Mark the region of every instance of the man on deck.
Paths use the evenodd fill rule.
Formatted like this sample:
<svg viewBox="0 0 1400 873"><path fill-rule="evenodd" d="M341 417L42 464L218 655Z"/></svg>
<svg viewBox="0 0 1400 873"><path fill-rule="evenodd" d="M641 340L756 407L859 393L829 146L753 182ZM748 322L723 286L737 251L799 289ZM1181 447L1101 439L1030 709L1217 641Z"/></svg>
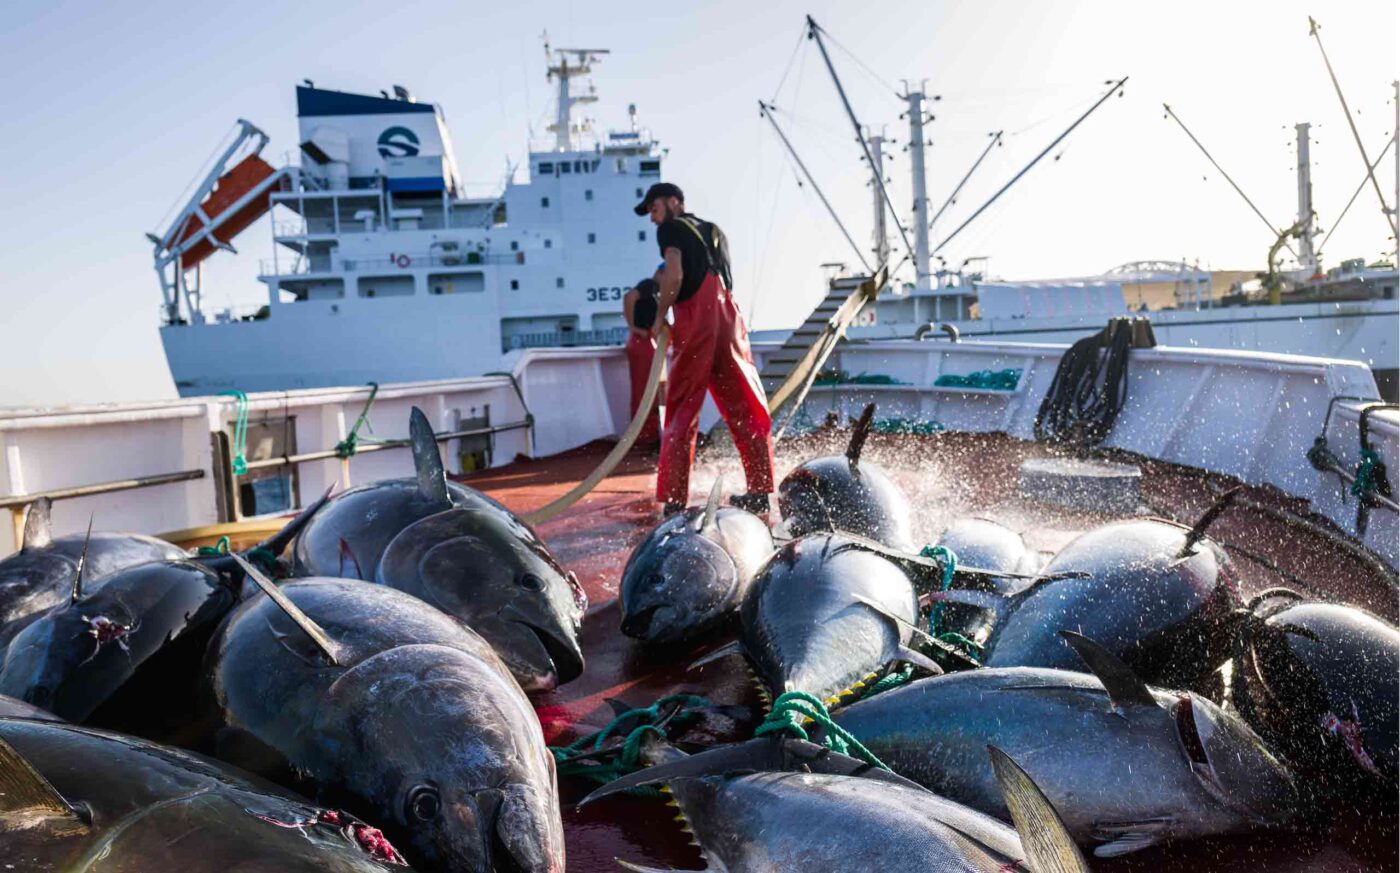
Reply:
<svg viewBox="0 0 1400 873"><path fill-rule="evenodd" d="M757 513L768 513L773 484L774 451L767 401L752 359L745 323L733 299L727 241L720 228L686 211L682 190L672 183L653 184L634 211L657 225L657 240L664 262L658 278L657 325L671 312L671 362L656 495L668 515L686 506L701 407L708 389L733 437L746 475L748 493L731 498L734 505Z"/></svg>
<svg viewBox="0 0 1400 873"><path fill-rule="evenodd" d="M656 346L653 330L655 326L659 286L653 276L642 280L623 296L624 318L628 328L628 336L625 348L629 367L630 389L630 414L636 416L646 390ZM659 423L663 397L658 394L636 441L638 446L654 446L660 439Z"/></svg>

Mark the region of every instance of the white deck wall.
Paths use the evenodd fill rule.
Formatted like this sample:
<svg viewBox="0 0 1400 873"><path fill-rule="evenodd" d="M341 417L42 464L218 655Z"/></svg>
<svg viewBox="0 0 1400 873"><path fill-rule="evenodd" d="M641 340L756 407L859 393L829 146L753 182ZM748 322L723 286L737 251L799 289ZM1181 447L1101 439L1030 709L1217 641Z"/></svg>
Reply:
<svg viewBox="0 0 1400 873"><path fill-rule="evenodd" d="M1356 503L1334 475L1313 470L1304 455L1321 431L1328 400L1336 396L1376 397L1375 382L1367 368L1355 362L1279 355L1159 347L1132 352L1127 402L1107 445L1159 459L1231 474L1250 484L1269 484L1307 501L1350 533L1355 531ZM156 533L217 522L210 433L230 426L236 409L230 398L195 398L170 403L0 412L0 495L23 494L193 469L207 471L201 479L55 503L54 518L57 533L80 532L92 513L98 528ZM907 384L817 386L807 404L814 420L828 408L855 414L866 401L878 400L880 416L937 421L950 429L1032 437L1033 421L1065 346L932 340L875 342L843 346L829 364L847 372L886 375ZM441 432L489 407L493 426L523 420L528 406L536 427L494 434L492 463L507 463L519 454L546 456L620 433L627 423L627 365L621 349L536 349L523 354L513 372L525 401L523 406L508 376L383 386L370 415L376 438L406 437L409 408L418 404ZM294 413L298 452L330 449L344 437L368 397L368 388L323 389L250 395L250 419ZM1371 439L1385 461L1392 488L1400 493L1400 416L1388 411L1372 416ZM937 376L1005 368L1023 370L1017 390L1010 392L934 387ZM1357 403L1338 403L1328 429L1329 446L1349 470L1357 465ZM398 449L351 458L351 483L412 473L409 452ZM1398 562L1396 513L1378 508L1371 512L1364 542L1394 565ZM300 494L305 502L340 477L340 461L333 459L302 464ZM0 555L14 549L11 524L0 524ZM448 445L449 470L457 464L457 453ZM773 349L760 345L754 349L760 361ZM704 425L715 420L713 408L707 404Z"/></svg>

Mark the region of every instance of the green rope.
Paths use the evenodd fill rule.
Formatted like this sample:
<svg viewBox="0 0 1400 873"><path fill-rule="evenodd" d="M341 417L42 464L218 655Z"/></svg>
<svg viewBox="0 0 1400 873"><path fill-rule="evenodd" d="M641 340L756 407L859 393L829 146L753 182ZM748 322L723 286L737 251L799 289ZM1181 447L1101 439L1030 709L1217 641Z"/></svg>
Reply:
<svg viewBox="0 0 1400 873"><path fill-rule="evenodd" d="M930 635L941 641L956 645L974 660L980 660L978 653L983 649L981 645L957 632L942 630L945 602L936 600L930 607L928 627ZM957 561L956 553L944 546L925 546L919 554L923 557L937 559L943 561L943 568L939 591L948 591L956 573Z"/></svg>
<svg viewBox="0 0 1400 873"><path fill-rule="evenodd" d="M853 376L844 370L824 371L813 381L813 385L837 385L844 384L867 385L905 385L911 384L884 374L871 374L862 372Z"/></svg>
<svg viewBox="0 0 1400 873"><path fill-rule="evenodd" d="M341 459L347 459L355 455L360 441L359 431L362 426L372 434L372 426L369 422L368 417L380 386L375 382L368 382L371 390L362 410L345 438L336 445L334 449L337 457Z"/></svg>
<svg viewBox="0 0 1400 873"><path fill-rule="evenodd" d="M883 418L872 421L872 429L875 433L906 435L930 435L946 431L946 427L937 421L917 421L900 418Z"/></svg>
<svg viewBox="0 0 1400 873"><path fill-rule="evenodd" d="M755 732L755 737L783 733L808 741L812 741L804 723L813 722L822 728L821 744L838 753L858 757L873 766L888 770L887 766L882 762L854 736L832 720L825 705L813 695L799 691L790 691L778 696L769 714Z"/></svg>
<svg viewBox="0 0 1400 873"><path fill-rule="evenodd" d="M999 370L984 370L965 375L947 374L939 376L933 384L938 387L964 387L993 390L1014 391L1018 386L1022 372L1018 367Z"/></svg>
<svg viewBox="0 0 1400 873"><path fill-rule="evenodd" d="M915 674L915 668L911 665L907 665L901 670L891 671L874 683L863 689L857 700L863 700L901 686L912 680Z"/></svg>
<svg viewBox="0 0 1400 873"><path fill-rule="evenodd" d="M1381 464L1381 459L1377 452L1371 449L1361 449L1359 462L1356 470L1355 477L1350 487L1350 493L1364 501L1376 494L1378 490L1377 479L1378 470Z"/></svg>
<svg viewBox="0 0 1400 873"><path fill-rule="evenodd" d="M556 763L558 776L580 776L601 783L607 783L639 769L642 740L650 733L664 739L668 736L666 730L655 723L668 708L678 705L680 710L668 723L677 727L696 717L698 711L711 705L706 697L690 694L672 694L661 698L650 706L626 711L618 715L601 730L582 737L567 746L549 746ZM622 725L638 718L643 722L624 736L619 746L619 754L608 763L587 763L582 760L571 760L581 753L602 751L608 739L618 736ZM661 792L646 786L641 786L628 792L641 796L661 796Z"/></svg>
<svg viewBox="0 0 1400 873"><path fill-rule="evenodd" d="M246 559L258 565L269 575L275 575L278 568L277 555L270 550L260 546L248 551L245 555ZM230 536L226 535L220 537L214 546L202 546L197 549L197 555L201 557L217 557L229 554L231 550Z"/></svg>
<svg viewBox="0 0 1400 873"><path fill-rule="evenodd" d="M225 535L218 540L214 546L202 546L198 548L197 552L199 556L206 557L212 557L229 554L230 548L230 540L229 536Z"/></svg>
<svg viewBox="0 0 1400 873"><path fill-rule="evenodd" d="M220 396L229 396L235 398L236 404L236 419L233 443L233 451L232 470L235 476L240 476L247 473L246 447L246 438L248 418L248 402L246 393L235 390L222 392Z"/></svg>

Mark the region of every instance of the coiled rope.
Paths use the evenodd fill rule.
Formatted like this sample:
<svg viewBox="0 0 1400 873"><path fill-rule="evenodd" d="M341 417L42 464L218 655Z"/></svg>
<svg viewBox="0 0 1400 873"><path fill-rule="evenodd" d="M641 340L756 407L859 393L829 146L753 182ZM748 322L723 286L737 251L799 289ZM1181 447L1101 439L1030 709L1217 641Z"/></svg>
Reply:
<svg viewBox="0 0 1400 873"><path fill-rule="evenodd" d="M859 758L871 765L886 770L891 769L882 762L852 734L832 720L825 705L813 695L799 691L790 691L778 696L765 720L755 731L755 737L777 734L785 734L807 741L813 741L806 727L810 722L820 726L822 730L818 742L835 752Z"/></svg>
<svg viewBox="0 0 1400 873"><path fill-rule="evenodd" d="M221 392L221 396L229 396L235 399L236 407L235 428L233 442L233 456L231 464L232 471L236 477L247 473L246 446L246 438L248 418L248 401L246 393L238 390Z"/></svg>
<svg viewBox="0 0 1400 873"><path fill-rule="evenodd" d="M706 697L689 694L672 694L661 698L650 706L626 711L619 714L601 730L585 736L566 746L549 747L555 760L559 777L578 776L602 783L608 783L639 768L642 742L649 733L665 740L669 728L682 726L697 717L700 711L712 705ZM641 721L636 727L627 732L618 748L618 753L610 762L586 763L580 756L590 752L603 752L609 738L621 735L622 726L634 721ZM660 792L644 785L629 792L642 796L660 796Z"/></svg>

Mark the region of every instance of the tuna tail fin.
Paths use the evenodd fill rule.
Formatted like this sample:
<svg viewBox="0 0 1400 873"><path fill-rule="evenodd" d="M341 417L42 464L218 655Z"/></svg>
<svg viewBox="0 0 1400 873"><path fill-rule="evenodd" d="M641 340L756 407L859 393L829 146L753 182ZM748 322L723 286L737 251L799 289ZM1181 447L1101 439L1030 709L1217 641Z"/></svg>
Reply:
<svg viewBox="0 0 1400 873"><path fill-rule="evenodd" d="M1032 873L1088 873L1089 869L1083 856L1057 812L1041 790L1024 770L1006 754L994 746L988 746L993 771L1026 855L1025 861Z"/></svg>
<svg viewBox="0 0 1400 873"><path fill-rule="evenodd" d="M859 463L863 447L870 432L873 420L876 404L872 402L865 407L853 428L851 437L845 455L849 462L854 466Z"/></svg>
<svg viewBox="0 0 1400 873"><path fill-rule="evenodd" d="M45 822L63 823L65 833L77 833L87 830L88 824L72 805L9 743L0 738L0 826L7 830L27 828Z"/></svg>
<svg viewBox="0 0 1400 873"><path fill-rule="evenodd" d="M410 420L410 438L419 489L424 496L447 505L451 504L447 486L446 474L433 429L423 411L415 406L412 410Z"/></svg>
<svg viewBox="0 0 1400 873"><path fill-rule="evenodd" d="M40 497L29 504L24 526L21 550L37 549L49 546L52 541L51 518L51 499L47 497Z"/></svg>
<svg viewBox="0 0 1400 873"><path fill-rule="evenodd" d="M241 556L235 553L230 556L272 601L309 637L334 665L341 666L339 658L339 646L330 639L319 625L298 607L271 581Z"/></svg>
<svg viewBox="0 0 1400 873"><path fill-rule="evenodd" d="M708 498L704 511L697 520L696 531L702 533L710 529L715 525L717 512L720 505L723 487L723 475L716 477Z"/></svg>
<svg viewBox="0 0 1400 873"><path fill-rule="evenodd" d="M1123 660L1095 641L1081 634L1067 630L1062 630L1058 633L1075 651L1094 675L1100 680L1109 696L1110 704L1116 711L1130 705L1141 705L1156 706L1156 701L1148 687Z"/></svg>
<svg viewBox="0 0 1400 873"><path fill-rule="evenodd" d="M91 535L94 516L90 515L89 524L86 532L82 550L77 563L73 586L70 595L70 604L78 602L82 595L82 583Z"/></svg>

